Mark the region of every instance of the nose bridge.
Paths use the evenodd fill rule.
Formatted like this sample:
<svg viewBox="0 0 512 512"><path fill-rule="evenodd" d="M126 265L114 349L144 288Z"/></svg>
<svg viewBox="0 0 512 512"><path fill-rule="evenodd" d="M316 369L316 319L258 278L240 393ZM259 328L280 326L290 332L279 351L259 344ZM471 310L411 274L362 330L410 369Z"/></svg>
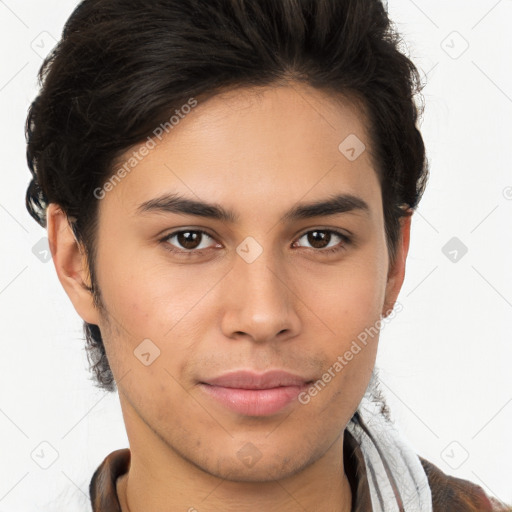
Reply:
<svg viewBox="0 0 512 512"><path fill-rule="evenodd" d="M285 285L286 279L283 274L284 271L281 266L271 254L271 251L265 251L254 261L249 263L241 258L235 264L235 271L238 275L241 282L245 282L246 290L250 298L252 297L256 303L260 303L260 307L266 304L269 307L282 305L288 300L287 295L287 290Z"/></svg>
<svg viewBox="0 0 512 512"><path fill-rule="evenodd" d="M228 308L225 312L223 327L226 335L231 336L236 333L245 333L255 339L263 340L272 338L285 331L290 335L295 335L299 327L299 321L294 305L294 295L288 287L287 281L286 270L275 251L263 248L253 240L248 240L246 246L243 242L237 249L237 253L230 274Z"/></svg>

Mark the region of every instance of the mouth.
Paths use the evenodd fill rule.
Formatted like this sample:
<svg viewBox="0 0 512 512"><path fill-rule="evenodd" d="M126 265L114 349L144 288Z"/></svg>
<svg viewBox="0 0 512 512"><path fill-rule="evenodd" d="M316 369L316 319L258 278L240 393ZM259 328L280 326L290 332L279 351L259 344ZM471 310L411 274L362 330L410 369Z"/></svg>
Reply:
<svg viewBox="0 0 512 512"><path fill-rule="evenodd" d="M280 370L273 370L260 374L249 371L241 371L231 372L199 383L200 388L207 396L226 408L239 414L250 416L267 416L278 413L294 402L298 395L309 387L314 380L305 378Z"/></svg>

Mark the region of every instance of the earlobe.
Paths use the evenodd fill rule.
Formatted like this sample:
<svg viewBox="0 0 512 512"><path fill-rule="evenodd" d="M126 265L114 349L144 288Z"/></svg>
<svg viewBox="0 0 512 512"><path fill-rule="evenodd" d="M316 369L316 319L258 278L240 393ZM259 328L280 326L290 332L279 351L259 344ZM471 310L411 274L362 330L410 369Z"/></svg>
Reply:
<svg viewBox="0 0 512 512"><path fill-rule="evenodd" d="M59 205L50 202L47 209L47 227L49 244L54 264L59 280L80 317L86 322L98 325L99 319L98 309L94 305L90 279L85 251L76 239L67 217Z"/></svg>
<svg viewBox="0 0 512 512"><path fill-rule="evenodd" d="M409 215L400 218L400 238L397 247L395 262L394 266L389 269L386 287L386 296L382 313L383 316L387 316L393 308L398 296L404 280L405 274L406 263L410 242L410 229L413 211L409 209L408 211Z"/></svg>

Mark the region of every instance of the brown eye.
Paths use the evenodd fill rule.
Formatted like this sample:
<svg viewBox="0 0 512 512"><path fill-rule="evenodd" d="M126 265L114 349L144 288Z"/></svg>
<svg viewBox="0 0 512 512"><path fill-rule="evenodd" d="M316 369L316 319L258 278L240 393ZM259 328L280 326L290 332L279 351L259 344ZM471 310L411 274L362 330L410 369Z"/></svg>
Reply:
<svg viewBox="0 0 512 512"><path fill-rule="evenodd" d="M177 231L167 236L164 240L172 246L171 250L184 251L184 252L204 249L209 247L208 245L204 245L204 240L209 241L206 239L213 239L206 232L199 230L184 230L180 231Z"/></svg>
<svg viewBox="0 0 512 512"><path fill-rule="evenodd" d="M195 232L187 231L185 232L181 232L176 235L176 239L181 246L187 249L196 249L200 242L202 237L202 234Z"/></svg>
<svg viewBox="0 0 512 512"><path fill-rule="evenodd" d="M312 230L305 233L299 238L299 241L303 239L310 245L312 249L318 249L318 252L334 252L338 250L343 250L345 246L349 244L351 240L348 236L336 231L327 229L318 229L316 230Z"/></svg>
<svg viewBox="0 0 512 512"><path fill-rule="evenodd" d="M307 241L315 248L325 248L331 240L331 234L326 231L312 231L307 234Z"/></svg>

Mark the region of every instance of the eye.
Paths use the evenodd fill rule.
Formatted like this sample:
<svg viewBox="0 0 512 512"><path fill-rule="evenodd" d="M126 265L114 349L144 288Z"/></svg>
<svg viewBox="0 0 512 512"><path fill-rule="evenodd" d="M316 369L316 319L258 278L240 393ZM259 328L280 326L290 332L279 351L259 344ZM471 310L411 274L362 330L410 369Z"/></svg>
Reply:
<svg viewBox="0 0 512 512"><path fill-rule="evenodd" d="M318 249L318 252L335 252L345 250L347 245L351 244L351 239L347 236L335 230L327 229L314 229L316 230L311 230L303 234L297 241L304 239L306 243L311 244L311 249Z"/></svg>
<svg viewBox="0 0 512 512"><path fill-rule="evenodd" d="M208 239L213 240L213 238L207 233L205 231L188 229L188 230L175 231L161 240L172 246L166 248L172 252L180 252L184 253L189 252L199 252L210 247L207 243Z"/></svg>
<svg viewBox="0 0 512 512"><path fill-rule="evenodd" d="M204 230L196 229L184 229L170 233L163 238L162 237L161 242L165 242L165 249L178 255L189 256L200 255L207 250L216 247L222 247L222 245L217 243L211 244L215 239ZM346 249L346 246L351 243L351 238L338 231L330 229L315 229L305 233L292 245L295 247L302 247L304 243L311 244L309 248L320 254L329 253L335 253ZM304 242L297 244L304 238Z"/></svg>

